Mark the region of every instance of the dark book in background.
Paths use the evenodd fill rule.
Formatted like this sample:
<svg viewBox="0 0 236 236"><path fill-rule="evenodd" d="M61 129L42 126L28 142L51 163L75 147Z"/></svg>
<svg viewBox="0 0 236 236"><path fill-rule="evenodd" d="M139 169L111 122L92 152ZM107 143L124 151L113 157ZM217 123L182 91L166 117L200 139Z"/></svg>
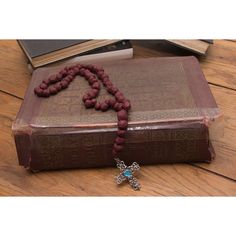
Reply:
<svg viewBox="0 0 236 236"><path fill-rule="evenodd" d="M114 63L101 63L113 82L131 101L132 107L129 117L129 125L125 147L119 157L129 164L135 161L141 164L151 164L185 162L210 162L214 156L214 152L211 146L209 138L209 126L220 114L214 99L196 58L192 56L188 57L155 58L118 61ZM85 109L81 99L88 87L87 81L79 77L73 81L67 89L49 98L40 98L35 95L33 90L43 79L56 72L64 66L52 68L40 68L35 70L21 107L13 126L13 131L20 165L33 170L98 167L111 166L115 165L111 155L114 138L116 137L117 123L116 113L112 111L98 112L93 109ZM109 97L106 91L102 89L98 100Z"/></svg>
<svg viewBox="0 0 236 236"><path fill-rule="evenodd" d="M213 44L213 40L166 40L169 42L177 46L191 51L197 54L202 55L206 55L207 53L208 47L209 49L210 44Z"/></svg>
<svg viewBox="0 0 236 236"><path fill-rule="evenodd" d="M87 52L119 41L121 40L18 40L18 42L24 52L28 58L29 62L32 64L33 68L44 66L48 64L68 58L75 56L82 53Z"/></svg>
<svg viewBox="0 0 236 236"><path fill-rule="evenodd" d="M133 48L131 42L128 40L123 40L100 48L94 49L90 51L82 53L71 58L69 58L47 65L48 66L53 66L62 64L66 62L67 63L74 63L78 62L85 63L97 63L102 62L119 60L124 59L129 59L133 57ZM30 63L29 62L28 67L32 73L34 69Z"/></svg>

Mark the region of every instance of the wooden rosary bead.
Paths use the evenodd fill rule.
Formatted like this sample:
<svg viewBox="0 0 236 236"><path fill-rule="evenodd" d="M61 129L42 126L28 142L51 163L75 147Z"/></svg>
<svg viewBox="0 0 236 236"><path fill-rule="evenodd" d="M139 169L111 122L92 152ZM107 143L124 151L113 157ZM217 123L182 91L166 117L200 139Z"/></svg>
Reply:
<svg viewBox="0 0 236 236"><path fill-rule="evenodd" d="M123 93L122 93L118 90L115 94L116 99L117 98L122 96L123 97L124 97Z"/></svg>
<svg viewBox="0 0 236 236"><path fill-rule="evenodd" d="M58 83L53 86L57 89L58 93L62 88L61 84L59 83Z"/></svg>
<svg viewBox="0 0 236 236"><path fill-rule="evenodd" d="M112 107L115 105L116 101L115 99L109 99L109 105Z"/></svg>
<svg viewBox="0 0 236 236"><path fill-rule="evenodd" d="M44 90L39 87L41 86L34 88L34 90L35 94L40 95L42 92Z"/></svg>
<svg viewBox="0 0 236 236"><path fill-rule="evenodd" d="M65 68L58 73L62 75L62 77L63 77L67 75L67 70Z"/></svg>
<svg viewBox="0 0 236 236"><path fill-rule="evenodd" d="M45 80L41 81L47 85L49 85L51 83L48 77L47 79L43 79Z"/></svg>
<svg viewBox="0 0 236 236"><path fill-rule="evenodd" d="M94 89L90 90L87 92L87 95L91 97L92 98L96 97L98 95L99 91Z"/></svg>
<svg viewBox="0 0 236 236"><path fill-rule="evenodd" d="M114 143L113 148L116 152L120 152L123 148L123 146L121 145L117 145L119 144Z"/></svg>
<svg viewBox="0 0 236 236"><path fill-rule="evenodd" d="M118 136L123 138L124 136L125 138L125 134L127 133L127 130L118 130L117 133Z"/></svg>
<svg viewBox="0 0 236 236"><path fill-rule="evenodd" d="M109 80L109 76L107 74L103 73L100 77L100 80L104 83Z"/></svg>
<svg viewBox="0 0 236 236"><path fill-rule="evenodd" d="M92 88L95 89L99 90L100 88L100 83L98 82L96 82L92 84Z"/></svg>
<svg viewBox="0 0 236 236"><path fill-rule="evenodd" d="M48 78L50 82L50 84L55 83L58 81L58 77L59 73L58 75L52 75Z"/></svg>
<svg viewBox="0 0 236 236"><path fill-rule="evenodd" d="M60 84L63 89L67 88L69 84L67 81L61 81Z"/></svg>
<svg viewBox="0 0 236 236"><path fill-rule="evenodd" d="M112 149L112 156L115 157L119 154L118 153L116 150Z"/></svg>
<svg viewBox="0 0 236 236"><path fill-rule="evenodd" d="M47 88L46 90L43 90L41 94L42 97L49 97L50 96L50 92Z"/></svg>
<svg viewBox="0 0 236 236"><path fill-rule="evenodd" d="M87 99L88 100L91 98L88 94L84 94L86 95L83 95L82 100L84 103Z"/></svg>
<svg viewBox="0 0 236 236"><path fill-rule="evenodd" d="M109 109L109 105L108 104L104 102L105 103L101 103L101 108L100 109L104 112L108 110Z"/></svg>
<svg viewBox="0 0 236 236"><path fill-rule="evenodd" d="M101 108L101 104L100 103L96 103L95 108L96 110L100 110Z"/></svg>
<svg viewBox="0 0 236 236"><path fill-rule="evenodd" d="M125 120L120 120L119 119L118 124L119 129L123 129L121 130L127 129L128 125L128 122Z"/></svg>
<svg viewBox="0 0 236 236"><path fill-rule="evenodd" d="M115 140L115 141L117 144L121 144L125 143L125 139L121 137L118 136Z"/></svg>
<svg viewBox="0 0 236 236"><path fill-rule="evenodd" d="M118 121L119 120L128 120L128 114L126 110L123 109L117 112Z"/></svg>
<svg viewBox="0 0 236 236"><path fill-rule="evenodd" d="M63 75L59 73L57 76L53 77L52 76L51 82L53 83L59 81L63 78Z"/></svg>
<svg viewBox="0 0 236 236"><path fill-rule="evenodd" d="M50 88L49 86L49 90L50 94L54 95L55 94L57 93L57 89L53 86L51 86Z"/></svg>
<svg viewBox="0 0 236 236"><path fill-rule="evenodd" d="M123 106L123 104L121 103L116 102L113 107L116 111L118 111L122 110Z"/></svg>
<svg viewBox="0 0 236 236"><path fill-rule="evenodd" d="M129 100L127 100L123 103L123 107L126 111L130 110L131 106L131 105Z"/></svg>
<svg viewBox="0 0 236 236"><path fill-rule="evenodd" d="M86 108L90 108L94 107L94 105L92 101L90 100L86 100L85 103L84 103Z"/></svg>
<svg viewBox="0 0 236 236"><path fill-rule="evenodd" d="M125 101L125 97L123 96L118 96L117 99L117 101L121 103Z"/></svg>
<svg viewBox="0 0 236 236"><path fill-rule="evenodd" d="M84 76L85 72L86 69L82 68L79 70L79 75Z"/></svg>
<svg viewBox="0 0 236 236"><path fill-rule="evenodd" d="M45 89L48 87L45 83L41 83L39 87L44 90Z"/></svg>

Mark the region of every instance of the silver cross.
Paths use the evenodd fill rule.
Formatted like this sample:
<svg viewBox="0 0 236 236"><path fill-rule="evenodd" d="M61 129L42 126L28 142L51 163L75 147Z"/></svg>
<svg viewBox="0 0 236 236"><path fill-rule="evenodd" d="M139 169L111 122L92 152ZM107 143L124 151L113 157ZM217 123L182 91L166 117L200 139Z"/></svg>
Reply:
<svg viewBox="0 0 236 236"><path fill-rule="evenodd" d="M122 183L123 181L127 180L131 186L134 190L140 190L141 186L137 179L133 176L134 172L140 170L140 166L135 162L132 163L132 165L128 166L125 165L123 161L122 162L119 158L115 158L116 163L117 161L117 167L120 169L121 173L117 176L115 178L116 182L118 185Z"/></svg>

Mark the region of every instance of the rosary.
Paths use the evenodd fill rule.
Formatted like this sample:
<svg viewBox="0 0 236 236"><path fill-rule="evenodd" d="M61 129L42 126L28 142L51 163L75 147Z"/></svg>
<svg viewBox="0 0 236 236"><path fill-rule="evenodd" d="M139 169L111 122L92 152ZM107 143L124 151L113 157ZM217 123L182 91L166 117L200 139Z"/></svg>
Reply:
<svg viewBox="0 0 236 236"><path fill-rule="evenodd" d="M116 88L110 80L108 75L105 73L103 68L93 65L86 65L79 64L72 66L68 66L61 70L58 74L52 75L48 78L43 80L39 86L34 89L35 94L40 97L48 97L52 95L55 95L62 90L67 88L77 75L84 77L88 82L91 88L82 98L84 104L87 109L92 108L98 111L106 112L108 109L112 109L117 112L118 126L117 135L114 142L112 152L112 156L116 163L116 164L120 171L119 175L115 177L116 183L121 184L124 180L128 181L131 186L134 190L140 190L141 186L137 179L133 176L134 172L140 169L140 166L135 162L129 166L125 165L124 161L120 160L118 156L122 150L124 146L125 140L125 135L127 131L128 123L128 113L131 107L130 101ZM96 100L101 89L100 80L107 91L107 92L114 96L114 99L107 99L101 103Z"/></svg>

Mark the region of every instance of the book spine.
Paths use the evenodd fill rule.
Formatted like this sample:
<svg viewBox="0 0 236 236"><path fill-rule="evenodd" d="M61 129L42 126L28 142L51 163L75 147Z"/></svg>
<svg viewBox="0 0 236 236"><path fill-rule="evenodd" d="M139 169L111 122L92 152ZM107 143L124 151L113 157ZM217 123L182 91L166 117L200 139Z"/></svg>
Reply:
<svg viewBox="0 0 236 236"><path fill-rule="evenodd" d="M113 142L115 135L115 131L77 133L73 132L42 134L35 132L30 138L23 134L18 134L15 138L20 164L34 171L56 169L81 168L115 166L115 162L112 158L111 153ZM210 162L214 155L210 146L207 126L196 124L190 127L171 129L161 129L155 130L151 129L135 130L130 130L127 135L127 142L124 149L119 157L128 164L130 164L135 161L142 165L187 162ZM21 147L30 147L25 150Z"/></svg>

